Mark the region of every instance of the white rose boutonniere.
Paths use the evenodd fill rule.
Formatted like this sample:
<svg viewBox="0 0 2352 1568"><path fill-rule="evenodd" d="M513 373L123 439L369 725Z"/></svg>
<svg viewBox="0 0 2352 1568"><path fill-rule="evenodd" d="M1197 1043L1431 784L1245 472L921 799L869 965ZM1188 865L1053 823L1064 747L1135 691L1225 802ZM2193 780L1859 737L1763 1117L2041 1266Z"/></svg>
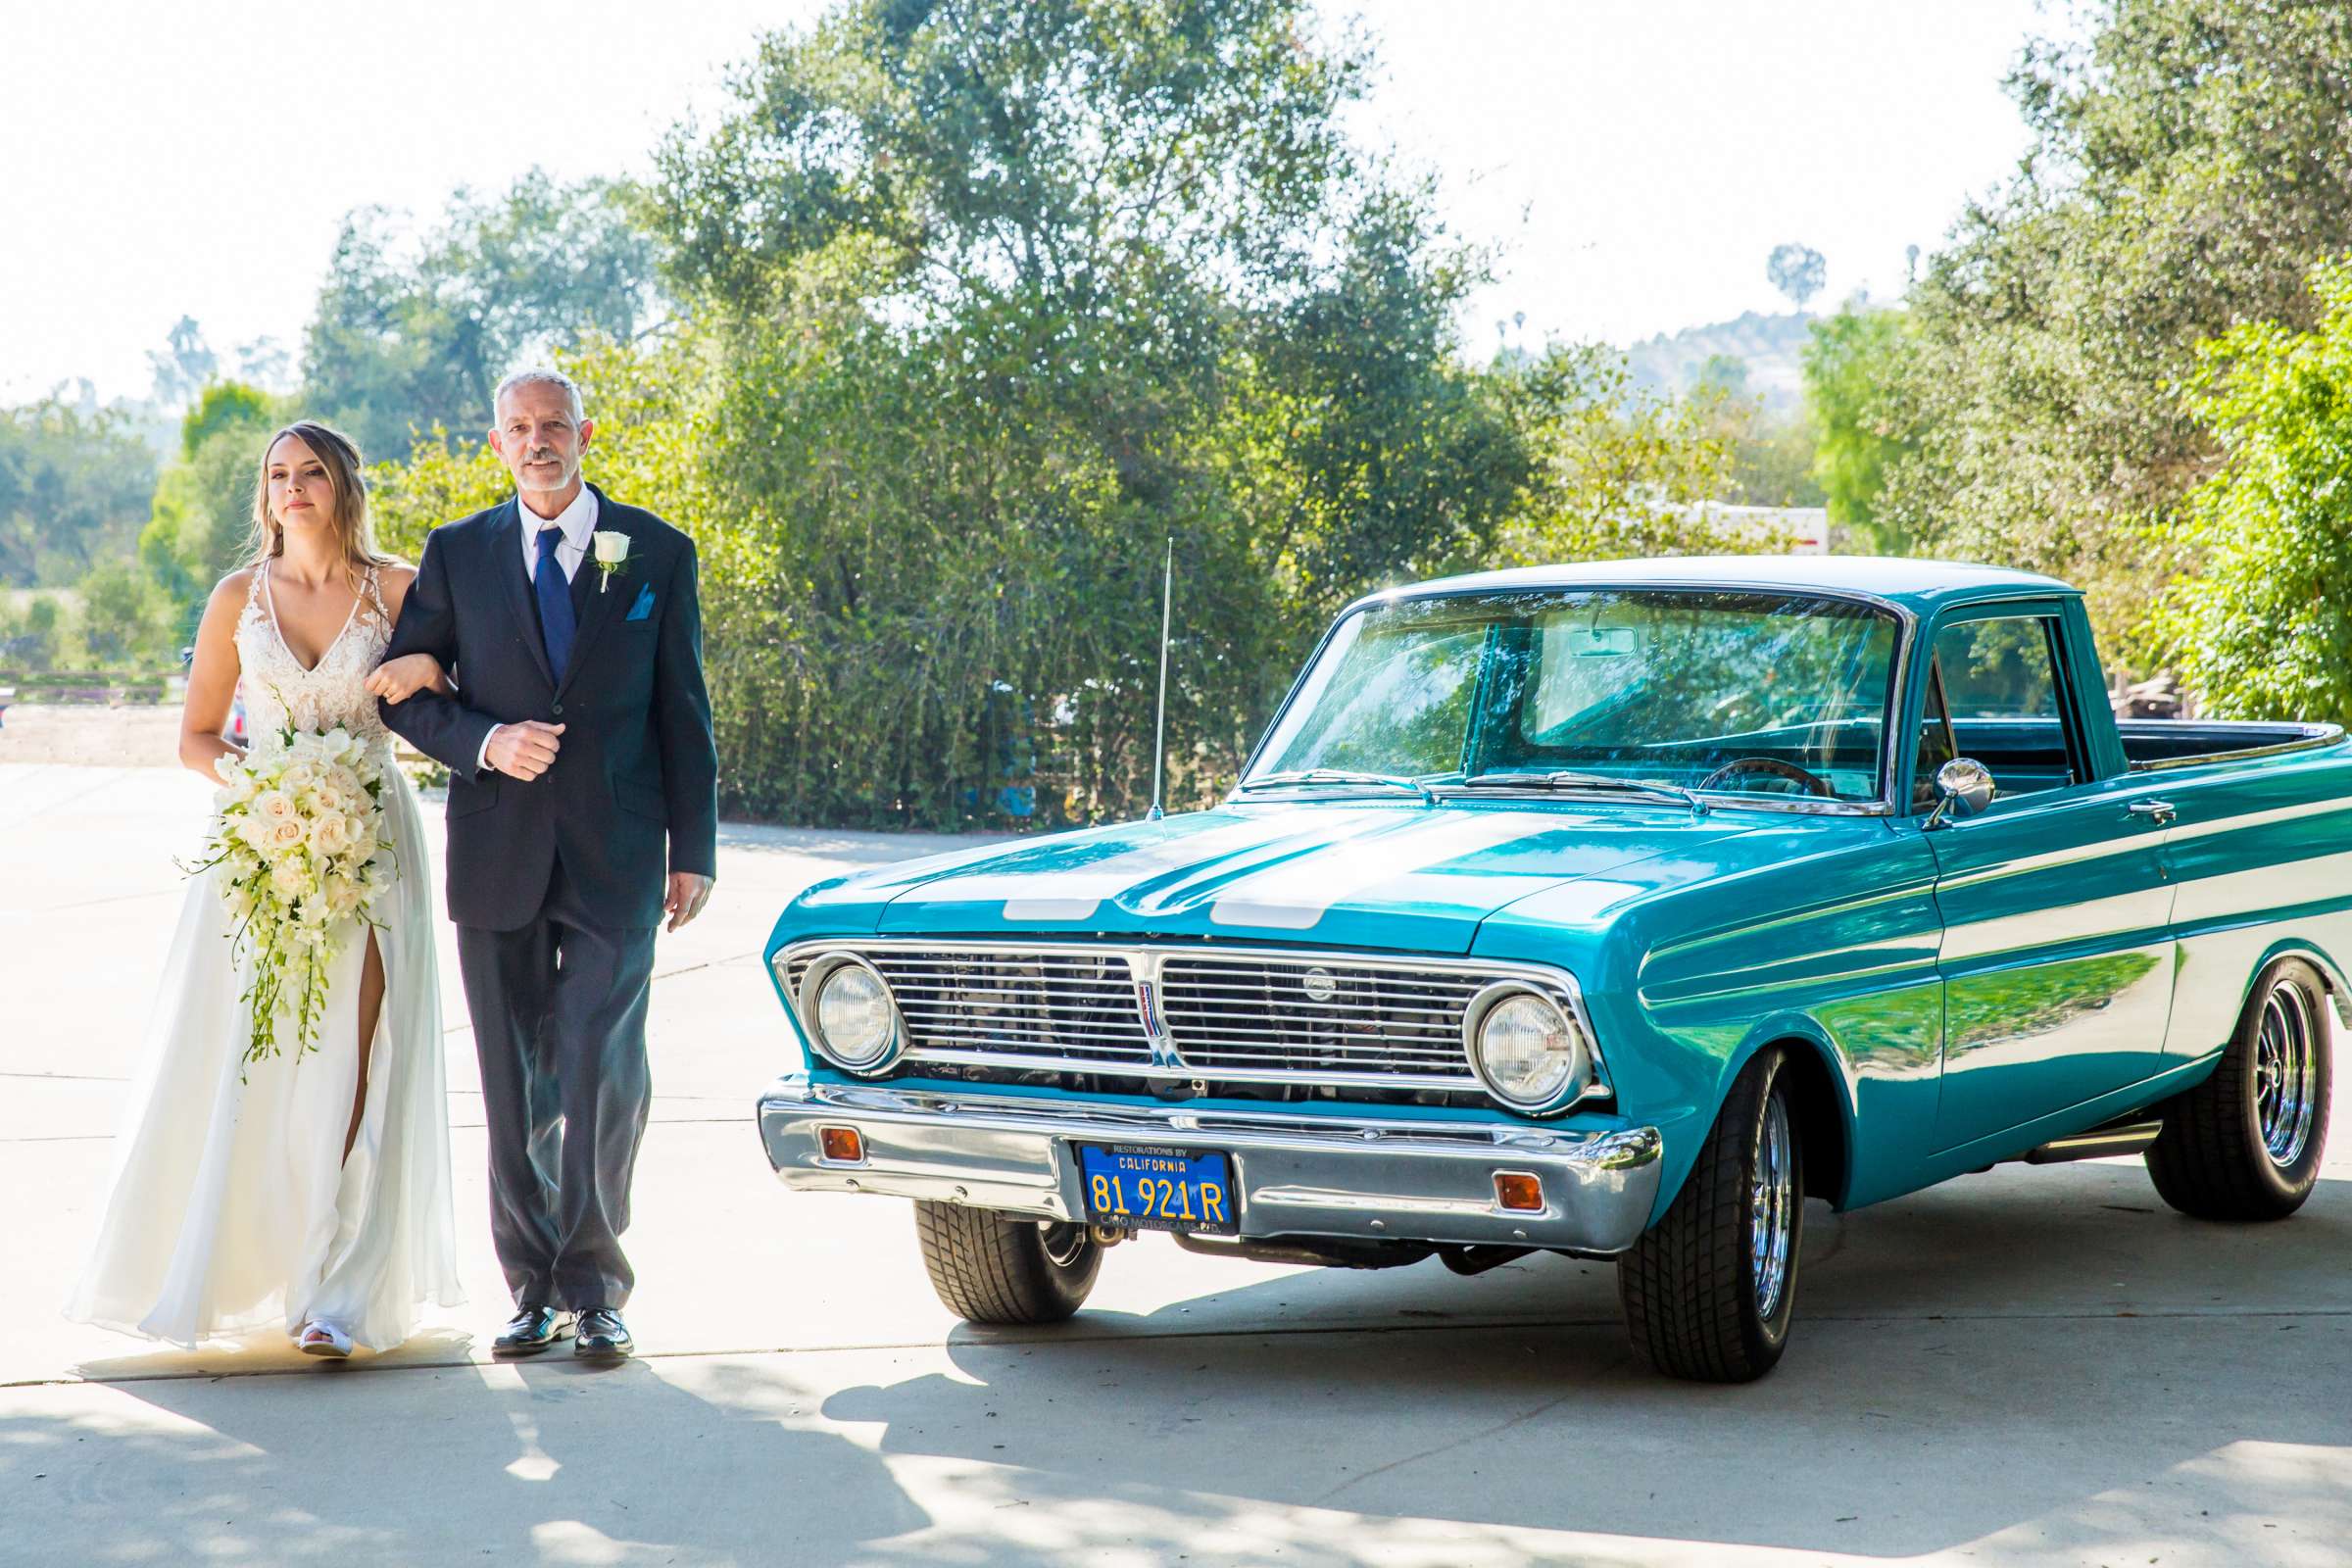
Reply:
<svg viewBox="0 0 2352 1568"><path fill-rule="evenodd" d="M629 538L624 532L598 530L593 533L593 558L600 574L600 593L608 591L612 577L623 570L629 560Z"/></svg>

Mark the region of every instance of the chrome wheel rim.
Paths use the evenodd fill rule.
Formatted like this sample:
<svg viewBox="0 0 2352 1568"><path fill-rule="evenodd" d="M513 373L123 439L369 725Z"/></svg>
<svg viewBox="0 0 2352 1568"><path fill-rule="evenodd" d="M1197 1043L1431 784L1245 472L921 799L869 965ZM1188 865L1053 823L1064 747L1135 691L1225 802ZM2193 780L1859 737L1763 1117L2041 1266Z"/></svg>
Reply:
<svg viewBox="0 0 2352 1568"><path fill-rule="evenodd" d="M1047 1259L1055 1266L1065 1268L1075 1265L1082 1257L1089 1241L1087 1228L1080 1224L1061 1222L1039 1222L1041 1242Z"/></svg>
<svg viewBox="0 0 2352 1568"><path fill-rule="evenodd" d="M1787 1288L1795 1199L1791 1176L1791 1135L1785 1102L1778 1094L1766 1100L1751 1186L1750 1242L1752 1279L1757 1316L1768 1321L1777 1314Z"/></svg>
<svg viewBox="0 0 2352 1568"><path fill-rule="evenodd" d="M2295 1165L2304 1153L2315 1115L2319 1046L2314 1009L2302 987L2284 981L2275 984L2265 1002L2259 1033L2255 1044L2254 1088L2258 1128L2271 1162L2281 1169Z"/></svg>

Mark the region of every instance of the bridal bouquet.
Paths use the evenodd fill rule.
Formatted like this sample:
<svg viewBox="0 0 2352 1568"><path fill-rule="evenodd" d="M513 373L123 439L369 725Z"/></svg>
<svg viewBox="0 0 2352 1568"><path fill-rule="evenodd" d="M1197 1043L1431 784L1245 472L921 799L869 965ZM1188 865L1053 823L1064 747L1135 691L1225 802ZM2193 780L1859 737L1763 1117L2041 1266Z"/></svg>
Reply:
<svg viewBox="0 0 2352 1568"><path fill-rule="evenodd" d="M222 756L215 764L223 786L216 795L217 820L200 861L187 869L191 875L212 871L234 919L231 961L255 955L251 984L241 1000L251 1003L251 1033L244 1059L251 1063L278 1054L277 1015L290 994L298 1053L315 1049L325 1004L329 966L344 923L356 919L374 925L371 908L392 880L394 869L381 801L384 782L364 742L340 725L321 733L289 727L241 756Z"/></svg>

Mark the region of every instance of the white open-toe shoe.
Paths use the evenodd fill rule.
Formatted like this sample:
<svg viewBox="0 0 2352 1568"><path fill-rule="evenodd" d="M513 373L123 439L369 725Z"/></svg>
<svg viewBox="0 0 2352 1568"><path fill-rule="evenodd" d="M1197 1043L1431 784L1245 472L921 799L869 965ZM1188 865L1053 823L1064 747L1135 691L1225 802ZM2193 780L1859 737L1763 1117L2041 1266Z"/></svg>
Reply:
<svg viewBox="0 0 2352 1568"><path fill-rule="evenodd" d="M354 1349L354 1342L346 1332L334 1324L322 1321L313 1321L306 1324L296 1339L297 1348L306 1355L336 1359L348 1358Z"/></svg>

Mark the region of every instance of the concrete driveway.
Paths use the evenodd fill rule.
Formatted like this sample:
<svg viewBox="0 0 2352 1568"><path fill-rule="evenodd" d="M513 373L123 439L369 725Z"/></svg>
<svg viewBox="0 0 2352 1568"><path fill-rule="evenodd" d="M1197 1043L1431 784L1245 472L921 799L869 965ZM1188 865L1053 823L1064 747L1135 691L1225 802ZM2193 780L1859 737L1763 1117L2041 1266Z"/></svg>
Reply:
<svg viewBox="0 0 2352 1568"><path fill-rule="evenodd" d="M454 959L443 953L460 1227L471 1302L394 1354L322 1367L268 1338L188 1354L65 1324L56 1311L85 1246L113 1127L181 888L169 859L200 831L207 792L193 776L156 769L0 766L0 1173L8 1287L0 1292L0 1562L1145 1564L1833 1563L2352 1564L2352 1133L2302 1215L2267 1229L2202 1226L2163 1209L2135 1161L1998 1171L1846 1217L1812 1210L1797 1342L1768 1381L1730 1391L1659 1382L1630 1358L1607 1267L1543 1258L1464 1281L1434 1265L1371 1274L1218 1263L1151 1238L1113 1250L1090 1309L1063 1330L993 1334L956 1325L926 1287L903 1203L784 1195L769 1176L748 1111L789 1053L756 952L776 909L797 886L841 867L937 849L939 840L729 828L711 912L662 947L651 1035L659 1101L638 1175L636 1363L593 1374L562 1358L494 1367L484 1343L506 1306L485 1234L479 1103Z"/></svg>

